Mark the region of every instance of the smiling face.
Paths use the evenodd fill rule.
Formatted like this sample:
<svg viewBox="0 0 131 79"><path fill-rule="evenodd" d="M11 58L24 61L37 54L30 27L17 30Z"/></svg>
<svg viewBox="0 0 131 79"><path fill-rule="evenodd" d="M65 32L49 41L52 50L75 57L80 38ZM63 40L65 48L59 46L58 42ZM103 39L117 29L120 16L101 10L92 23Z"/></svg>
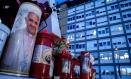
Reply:
<svg viewBox="0 0 131 79"><path fill-rule="evenodd" d="M38 28L39 18L35 13L31 12L29 12L26 18L27 26L27 30L30 34L35 35L37 31Z"/></svg>

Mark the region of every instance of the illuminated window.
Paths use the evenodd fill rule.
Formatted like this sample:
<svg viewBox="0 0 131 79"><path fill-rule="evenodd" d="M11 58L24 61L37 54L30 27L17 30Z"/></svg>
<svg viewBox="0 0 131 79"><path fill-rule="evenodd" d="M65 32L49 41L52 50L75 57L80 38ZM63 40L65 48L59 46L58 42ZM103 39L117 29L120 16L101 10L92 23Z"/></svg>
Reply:
<svg viewBox="0 0 131 79"><path fill-rule="evenodd" d="M114 76L114 70L113 66L101 66L101 79L115 79Z"/></svg>
<svg viewBox="0 0 131 79"><path fill-rule="evenodd" d="M130 62L129 55L127 50L119 50L119 49L113 53L115 53L115 55L114 55L116 60L114 61L117 63L125 63Z"/></svg>
<svg viewBox="0 0 131 79"><path fill-rule="evenodd" d="M112 52L108 51L104 51L106 52L100 52L100 62L103 63L113 63L112 56Z"/></svg>
<svg viewBox="0 0 131 79"><path fill-rule="evenodd" d="M131 79L131 66L119 66L121 67L117 66L117 75L121 76L121 79Z"/></svg>
<svg viewBox="0 0 131 79"><path fill-rule="evenodd" d="M106 0L108 2L112 0Z"/></svg>
<svg viewBox="0 0 131 79"><path fill-rule="evenodd" d="M67 40L72 41L74 41L74 34L68 34L67 36Z"/></svg>

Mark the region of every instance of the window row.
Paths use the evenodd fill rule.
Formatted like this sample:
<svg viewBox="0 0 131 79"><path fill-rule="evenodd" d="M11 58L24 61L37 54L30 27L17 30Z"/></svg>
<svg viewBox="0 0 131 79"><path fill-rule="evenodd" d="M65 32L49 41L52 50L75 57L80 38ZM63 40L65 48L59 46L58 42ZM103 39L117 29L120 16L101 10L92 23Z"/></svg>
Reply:
<svg viewBox="0 0 131 79"><path fill-rule="evenodd" d="M90 20L86 21L86 22L87 27L89 25L95 25L96 24L95 19Z"/></svg>
<svg viewBox="0 0 131 79"><path fill-rule="evenodd" d="M85 43L79 43L77 44L71 44L70 47L71 51L73 49L80 49L84 48L85 50Z"/></svg>
<svg viewBox="0 0 131 79"><path fill-rule="evenodd" d="M97 29L88 30L86 31L78 32L71 34L67 34L70 36L71 35L72 36L73 34L73 37L70 38L74 38L75 35L75 33L77 38L81 38L86 36L87 39L96 38L97 33L98 35L98 37L102 37L109 36L109 31L111 31L111 35L113 35L124 34L124 30L123 29L122 24L117 24L119 25L114 25L109 27L111 28L107 27L98 28L98 32ZM125 26L124 27L126 28L126 32L129 33L131 33L130 28L131 30L131 22L129 23L125 23ZM73 24L71 27L72 29L74 27L75 29L75 24L74 26ZM83 27L81 26L81 29L84 29L84 25ZM79 29L80 31L80 28L76 28L77 31ZM80 27L80 26L77 25L77 27ZM69 32L68 30L67 33ZM75 30L74 28L74 32Z"/></svg>
<svg viewBox="0 0 131 79"><path fill-rule="evenodd" d="M107 27L103 27L105 28L98 28L98 32L97 33L96 29L91 30L87 30L86 32L81 31L83 32L79 32L67 34L67 39L71 41L75 41L76 38L76 41L83 40L85 40L85 38L88 39L98 38L97 37L98 34L98 37L109 37L109 28ZM114 25L116 26L111 26L111 35L115 35L124 34L123 28L122 25L118 26L119 25ZM127 33L131 33L131 31L130 30L126 30ZM129 28L129 27L126 26L126 28L130 29Z"/></svg>
<svg viewBox="0 0 131 79"><path fill-rule="evenodd" d="M122 10L123 10L131 8L130 5L131 7L131 1L129 0L130 1L126 0L128 1L123 1L118 4L117 3L113 4L107 6L108 13L111 13L115 11L113 10L119 10L119 6L121 9ZM78 13L84 11L84 5L79 5L81 6L77 6L74 8L72 8L68 10L68 15L71 15L76 13L74 12ZM97 14L106 12L105 11L105 7L97 9L96 8L96 12L94 11L93 10L92 14ZM94 6L93 2L91 2L86 4L85 5L85 10L89 11L87 10L94 8ZM105 5L104 1L100 0L101 1L95 2L95 6L98 7L104 5ZM108 3L116 0L111 0L113 1L107 1ZM120 3L120 7L119 5ZM89 15L91 15L90 13ZM104 3L104 4L103 5L103 3ZM75 11L75 9L76 9L76 10Z"/></svg>
<svg viewBox="0 0 131 79"><path fill-rule="evenodd" d="M110 26L111 31L111 35L123 34L124 33L123 28L121 24L117 25ZM98 28L98 37L110 36L109 35L109 28L107 27L103 27L105 28ZM127 27L126 31L127 33L131 33L131 31L129 29L129 24L126 24L126 29ZM92 27L96 27L95 26L91 26L89 27L88 25L88 28ZM93 35L94 31L93 33L93 30L91 34ZM90 31L89 29L88 31ZM97 32L96 31L96 33L97 33Z"/></svg>
<svg viewBox="0 0 131 79"><path fill-rule="evenodd" d="M84 14L82 15L80 15L76 16L76 19L84 18Z"/></svg>
<svg viewBox="0 0 131 79"><path fill-rule="evenodd" d="M96 23L95 19L90 20L86 21L86 22L84 25L84 22L75 24L71 24L67 26L67 31L72 30L76 28L77 28L77 30L85 29L85 25L86 25L86 28L92 28L96 27ZM107 17L99 17L101 18L97 18L97 27L105 26L108 25ZM114 14L113 16L109 16L109 22L110 24L117 23L121 22L120 15L115 16ZM126 16L128 17L122 19L125 21L129 21L131 18L131 14L127 14L122 16ZM126 25L128 31L129 29L129 27L128 29L129 25Z"/></svg>
<svg viewBox="0 0 131 79"><path fill-rule="evenodd" d="M110 6L112 10L120 8L119 7L119 5L117 4L113 5Z"/></svg>
<svg viewBox="0 0 131 79"><path fill-rule="evenodd" d="M98 42L97 44L97 40L87 41L87 50L98 50L97 46L99 46L99 49L111 49L111 40L108 38L104 39L102 39L98 40ZM127 43L125 37L121 36L122 37L116 37L112 38L112 42L113 48L117 48L115 47L119 48L122 48L127 47ZM130 40L130 36L129 38L128 42ZM129 44L130 46L130 43Z"/></svg>
<svg viewBox="0 0 131 79"><path fill-rule="evenodd" d="M127 30L131 30L131 23L125 25L126 29Z"/></svg>
<svg viewBox="0 0 131 79"><path fill-rule="evenodd" d="M100 50L105 49L111 49L111 44L112 44L114 49L117 48L122 48L127 47L127 43L125 37L123 36L119 37L116 37L112 38L112 43L111 40L109 38L103 39L99 39L97 43L97 40L87 41L87 50L90 50L88 51L93 50L98 50L98 46ZM82 43L80 44L84 46L80 46L76 44L76 49L83 48L85 47L85 43ZM129 37L127 38L129 43L128 43L130 47L131 45L131 36L127 36ZM75 49L73 47L70 48Z"/></svg>
<svg viewBox="0 0 131 79"><path fill-rule="evenodd" d="M99 30L98 28L98 34L101 34L99 35L109 33L109 28L107 26L106 28Z"/></svg>
<svg viewBox="0 0 131 79"><path fill-rule="evenodd" d="M115 15L110 15L109 18L110 21L112 21L120 19L120 14L113 14Z"/></svg>
<svg viewBox="0 0 131 79"><path fill-rule="evenodd" d="M123 25L125 25L126 33L130 33L131 31L131 22L126 23Z"/></svg>
<svg viewBox="0 0 131 79"><path fill-rule="evenodd" d="M131 4L131 1L127 1L129 0L121 2L120 3L120 7L119 4L113 4L108 6L107 9L110 10L114 10L119 9L119 7L123 10L125 10L126 7L126 9L130 8Z"/></svg>
<svg viewBox="0 0 131 79"><path fill-rule="evenodd" d="M116 66L116 71L114 70L114 66L99 66L101 67L97 66L94 66L96 70L96 79L99 79L99 77L101 74L101 78L100 79L115 79L115 76L117 76L117 79L131 79L130 72L131 74L130 70L131 72L131 66ZM101 70L100 72L98 71Z"/></svg>
<svg viewBox="0 0 131 79"><path fill-rule="evenodd" d="M115 59L115 63L129 63L130 61L130 57L128 56L130 56L127 50L119 50L115 51L115 49L113 52L109 51L101 52L93 52L92 54L95 60L95 64L98 64L99 59L100 61L100 63L113 63L113 58ZM114 56L115 57L113 57L113 56Z"/></svg>
<svg viewBox="0 0 131 79"><path fill-rule="evenodd" d="M94 44L94 47L97 47L97 45L101 46L99 47L104 46L110 46L110 41L106 41L102 42L98 43L100 44Z"/></svg>
<svg viewBox="0 0 131 79"><path fill-rule="evenodd" d="M127 9L131 7L131 1L129 0L125 1L124 1L120 3L120 6L122 10Z"/></svg>
<svg viewBox="0 0 131 79"><path fill-rule="evenodd" d="M118 22L121 22L121 18L124 18L123 19L124 21L129 20L131 19L131 11L125 11L127 12L122 12L122 17L120 15L120 13L113 14L108 16L109 20L109 22L110 24ZM108 19L107 21L107 16L102 16L104 17L97 18L97 25L100 26L104 24L107 24ZM87 21L86 25L87 24L88 25L95 25L96 21L95 23L95 19L94 19ZM76 19L78 19L83 18L84 21L84 15L85 14L78 14L80 15L76 15ZM73 17L70 17L69 16L68 21L74 20L75 23L75 16L71 16ZM86 13L86 15L87 15L87 14ZM82 20L83 19L81 19L81 20Z"/></svg>
<svg viewBox="0 0 131 79"><path fill-rule="evenodd" d="M124 21L129 20L131 19L131 11L127 11L123 13L122 12L123 19Z"/></svg>
<svg viewBox="0 0 131 79"><path fill-rule="evenodd" d="M131 35L128 35L127 38L130 48L131 46Z"/></svg>
<svg viewBox="0 0 131 79"><path fill-rule="evenodd" d="M73 24L71 25L69 25L67 26L67 30L70 30L75 29L76 26Z"/></svg>
<svg viewBox="0 0 131 79"><path fill-rule="evenodd" d="M75 29L78 30L86 29L85 28L84 24L85 26L84 22L78 22L80 23L72 24L68 25L67 28L67 32L75 31Z"/></svg>

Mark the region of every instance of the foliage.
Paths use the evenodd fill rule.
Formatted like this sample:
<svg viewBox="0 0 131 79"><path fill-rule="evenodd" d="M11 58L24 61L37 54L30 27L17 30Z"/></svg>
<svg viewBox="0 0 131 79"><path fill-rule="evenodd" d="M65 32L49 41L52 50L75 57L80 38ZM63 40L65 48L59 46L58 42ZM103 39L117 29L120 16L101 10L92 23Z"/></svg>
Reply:
<svg viewBox="0 0 131 79"><path fill-rule="evenodd" d="M63 36L62 38L55 40L53 46L52 45L53 51L53 55L56 55L61 53L61 51L65 46L66 48L65 39Z"/></svg>

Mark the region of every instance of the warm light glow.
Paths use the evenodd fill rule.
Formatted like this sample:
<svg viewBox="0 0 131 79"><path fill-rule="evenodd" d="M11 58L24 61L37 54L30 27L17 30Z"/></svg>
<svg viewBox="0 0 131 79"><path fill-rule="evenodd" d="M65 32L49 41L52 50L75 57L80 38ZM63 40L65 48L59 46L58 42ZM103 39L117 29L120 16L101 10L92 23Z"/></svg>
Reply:
<svg viewBox="0 0 131 79"><path fill-rule="evenodd" d="M5 5L4 8L7 9L11 6L8 5Z"/></svg>
<svg viewBox="0 0 131 79"><path fill-rule="evenodd" d="M124 56L120 56L120 59L125 59Z"/></svg>
<svg viewBox="0 0 131 79"><path fill-rule="evenodd" d="M124 68L123 69L122 67L121 72L124 76L127 72L128 71Z"/></svg>
<svg viewBox="0 0 131 79"><path fill-rule="evenodd" d="M80 34L80 37L82 37L82 34Z"/></svg>
<svg viewBox="0 0 131 79"><path fill-rule="evenodd" d="M0 17L0 19L0 24L2 21Z"/></svg>
<svg viewBox="0 0 131 79"><path fill-rule="evenodd" d="M127 68L127 73L131 73L131 68Z"/></svg>
<svg viewBox="0 0 131 79"><path fill-rule="evenodd" d="M109 72L109 70L105 70L105 72Z"/></svg>
<svg viewBox="0 0 131 79"><path fill-rule="evenodd" d="M128 53L125 53L124 56L125 59L128 59L129 57Z"/></svg>
<svg viewBox="0 0 131 79"><path fill-rule="evenodd" d="M117 51L118 49L116 46L115 50Z"/></svg>
<svg viewBox="0 0 131 79"><path fill-rule="evenodd" d="M113 59L111 58L113 57L108 57L109 60Z"/></svg>
<svg viewBox="0 0 131 79"><path fill-rule="evenodd" d="M105 0L108 2L113 1L111 0Z"/></svg>
<svg viewBox="0 0 131 79"><path fill-rule="evenodd" d="M108 57L103 58L106 60L108 60Z"/></svg>
<svg viewBox="0 0 131 79"><path fill-rule="evenodd" d="M103 56L103 54L99 54L102 56Z"/></svg>
<svg viewBox="0 0 131 79"><path fill-rule="evenodd" d="M111 0L106 0L108 2Z"/></svg>
<svg viewBox="0 0 131 79"><path fill-rule="evenodd" d="M73 38L71 35L70 39L72 40Z"/></svg>
<svg viewBox="0 0 131 79"><path fill-rule="evenodd" d="M96 30L94 30L93 35L96 35Z"/></svg>
<svg viewBox="0 0 131 79"><path fill-rule="evenodd" d="M72 41L70 40L74 40L73 35L68 35L67 38L67 40Z"/></svg>
<svg viewBox="0 0 131 79"><path fill-rule="evenodd" d="M122 29L123 31L122 27L117 28L121 31Z"/></svg>
<svg viewBox="0 0 131 79"><path fill-rule="evenodd" d="M117 54L115 54L115 58L118 59L119 57L119 55Z"/></svg>

